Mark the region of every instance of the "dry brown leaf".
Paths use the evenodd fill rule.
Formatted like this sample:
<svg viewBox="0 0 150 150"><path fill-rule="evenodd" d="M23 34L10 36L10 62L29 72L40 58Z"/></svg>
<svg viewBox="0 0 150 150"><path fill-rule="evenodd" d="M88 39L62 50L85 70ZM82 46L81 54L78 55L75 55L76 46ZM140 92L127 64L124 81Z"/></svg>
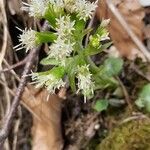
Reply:
<svg viewBox="0 0 150 150"><path fill-rule="evenodd" d="M44 90L36 89L32 86L28 86L28 90L27 87L24 92L22 97L23 101L32 111L34 115L33 116L33 121L32 134L33 138L32 147L33 150L61 150L63 146L63 141L61 131L61 105L62 99L61 99L56 95L49 95L47 91L48 90L42 89Z"/></svg>
<svg viewBox="0 0 150 150"><path fill-rule="evenodd" d="M121 55L125 56L131 59L134 59L138 54L138 56L143 58L143 56L135 44L124 29L121 25L116 18L109 9L106 3L106 0L100 0L98 9L97 10L97 17L101 19L106 19L110 18L111 20L109 27L109 29L110 35L117 49L120 51ZM129 26L141 41L143 40L143 29L144 25L142 20L144 16L145 13L143 9L138 0L113 0L113 2L118 9L120 13L121 13L128 24Z"/></svg>

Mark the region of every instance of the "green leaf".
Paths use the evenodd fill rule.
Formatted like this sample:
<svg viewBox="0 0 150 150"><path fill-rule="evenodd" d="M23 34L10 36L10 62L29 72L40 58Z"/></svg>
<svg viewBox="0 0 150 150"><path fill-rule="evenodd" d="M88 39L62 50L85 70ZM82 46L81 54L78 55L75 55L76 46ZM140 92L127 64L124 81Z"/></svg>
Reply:
<svg viewBox="0 0 150 150"><path fill-rule="evenodd" d="M42 43L53 42L55 39L56 41L57 35L52 32L36 32L36 39L37 43L41 44Z"/></svg>
<svg viewBox="0 0 150 150"><path fill-rule="evenodd" d="M84 29L83 33L83 37L84 36L89 33L94 29L92 28L86 28L88 29Z"/></svg>
<svg viewBox="0 0 150 150"><path fill-rule="evenodd" d="M84 50L84 55L86 56L90 56L95 55L101 52L102 50L101 46L98 48L94 48L93 46L89 46L85 49Z"/></svg>
<svg viewBox="0 0 150 150"><path fill-rule="evenodd" d="M56 15L52 7L53 6L49 6L49 7L45 13L44 15L44 19L48 20L48 21L54 30L56 26Z"/></svg>
<svg viewBox="0 0 150 150"><path fill-rule="evenodd" d="M110 43L107 43L103 45L99 45L99 46L100 47L96 48L91 45L87 45L89 46L84 50L84 55L86 56L90 56L95 55L101 52L105 49L109 47L112 43L113 42L108 42Z"/></svg>
<svg viewBox="0 0 150 150"><path fill-rule="evenodd" d="M95 77L94 75L95 83L95 87L96 85L95 90L101 89L105 89L109 87L109 88L113 89L117 87L118 85L118 83L116 79L112 77L110 77L103 75L105 76L96 75Z"/></svg>
<svg viewBox="0 0 150 150"><path fill-rule="evenodd" d="M85 35L84 30L85 26L85 22L82 20L78 20L80 19L76 18L76 16L74 16L74 20L76 20L75 23L74 27L75 29L73 32L73 36L76 41L81 42L82 42L84 35Z"/></svg>
<svg viewBox="0 0 150 150"><path fill-rule="evenodd" d="M85 21L81 20L80 20L76 18L75 26L76 32L80 33L84 30L85 26Z"/></svg>
<svg viewBox="0 0 150 150"><path fill-rule="evenodd" d="M94 109L99 112L106 110L107 110L109 104L108 100L102 99L98 100L97 99L95 106L94 104Z"/></svg>
<svg viewBox="0 0 150 150"><path fill-rule="evenodd" d="M40 63L40 64L45 65L57 65L55 66L59 65L59 61L53 58L45 58L41 60Z"/></svg>
<svg viewBox="0 0 150 150"><path fill-rule="evenodd" d="M44 15L44 19L48 20L48 21L53 29L55 29L56 25L56 18L60 18L58 17L63 16L64 12L64 9L63 8L59 8L55 9L55 6L52 4L48 4L48 8L46 10Z"/></svg>
<svg viewBox="0 0 150 150"><path fill-rule="evenodd" d="M77 91L76 90L75 79L75 73L76 72L72 71L68 74L68 81L69 79L70 86L73 92Z"/></svg>
<svg viewBox="0 0 150 150"><path fill-rule="evenodd" d="M55 77L59 78L58 79L63 77L65 73L65 68L62 66L58 66L60 67L54 67L50 70L51 74L53 74Z"/></svg>
<svg viewBox="0 0 150 150"><path fill-rule="evenodd" d="M99 38L104 37L108 35L108 30L104 27L100 25L95 33L95 35L99 35L101 37Z"/></svg>
<svg viewBox="0 0 150 150"><path fill-rule="evenodd" d="M75 80L75 76L76 70L75 71L76 65L77 67L76 60L77 59L75 56L74 58L70 59L66 67L66 69L67 73L70 86L73 92L77 91L76 90Z"/></svg>
<svg viewBox="0 0 150 150"><path fill-rule="evenodd" d="M58 79L63 77L65 73L65 68L62 66L58 67L54 67L51 69L47 71L42 72L38 72L38 73L41 77L42 74L42 76L50 74L54 75L57 79L58 77Z"/></svg>
<svg viewBox="0 0 150 150"><path fill-rule="evenodd" d="M76 90L75 79L76 73L76 69L78 65L84 65L85 63L84 58L83 58L81 54L81 56L77 55L76 56L69 59L68 60L67 67L66 65L66 70L68 77L70 85L71 88L74 93Z"/></svg>
<svg viewBox="0 0 150 150"><path fill-rule="evenodd" d="M137 100L136 99L135 103L139 108L145 108L147 112L150 112L150 83L144 86L139 94L139 96Z"/></svg>
<svg viewBox="0 0 150 150"><path fill-rule="evenodd" d="M118 81L111 75L113 74L108 73L108 71L104 65L101 65L99 68L99 72L96 74L94 76L95 81L96 89L104 89L110 87L108 88L113 88L113 89L117 87L118 83Z"/></svg>
<svg viewBox="0 0 150 150"><path fill-rule="evenodd" d="M123 60L120 58L111 57L107 59L104 61L104 68L106 72L109 76L113 76L118 75L121 70L123 66Z"/></svg>

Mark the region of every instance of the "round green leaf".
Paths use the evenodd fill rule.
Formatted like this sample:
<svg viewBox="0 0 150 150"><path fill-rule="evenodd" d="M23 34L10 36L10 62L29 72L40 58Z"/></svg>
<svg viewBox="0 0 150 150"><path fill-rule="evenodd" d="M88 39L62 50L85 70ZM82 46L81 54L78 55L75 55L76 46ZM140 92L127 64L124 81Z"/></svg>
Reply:
<svg viewBox="0 0 150 150"><path fill-rule="evenodd" d="M146 111L150 112L150 83L144 86L139 94L139 98L136 100L135 104L140 108L145 108L146 110Z"/></svg>
<svg viewBox="0 0 150 150"><path fill-rule="evenodd" d="M109 104L108 100L103 99L105 100L101 99L99 100L97 100L95 106L94 104L94 109L99 112L103 111L107 109Z"/></svg>
<svg viewBox="0 0 150 150"><path fill-rule="evenodd" d="M111 57L107 59L106 59L104 63L104 67L108 75L113 76L118 75L122 68L123 64L123 60L120 58Z"/></svg>

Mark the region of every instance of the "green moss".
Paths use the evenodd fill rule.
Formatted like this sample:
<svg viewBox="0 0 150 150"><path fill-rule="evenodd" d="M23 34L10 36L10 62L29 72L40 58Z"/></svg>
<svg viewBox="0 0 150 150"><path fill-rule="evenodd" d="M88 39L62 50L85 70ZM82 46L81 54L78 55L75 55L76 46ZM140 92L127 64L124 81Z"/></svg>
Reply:
<svg viewBox="0 0 150 150"><path fill-rule="evenodd" d="M97 150L150 150L150 123L149 119L139 119L141 120L136 120L125 123L116 128L112 131L110 133L98 146L96 149Z"/></svg>

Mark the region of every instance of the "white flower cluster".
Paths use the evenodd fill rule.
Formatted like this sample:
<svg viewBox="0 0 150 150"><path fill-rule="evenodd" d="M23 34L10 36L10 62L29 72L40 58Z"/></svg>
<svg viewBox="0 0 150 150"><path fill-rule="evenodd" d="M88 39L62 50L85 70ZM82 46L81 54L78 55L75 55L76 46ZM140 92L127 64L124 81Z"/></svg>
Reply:
<svg viewBox="0 0 150 150"><path fill-rule="evenodd" d="M66 41L60 38L56 38L58 39L54 41L56 42L54 43L50 46L50 49L48 57L51 58L55 58L56 60L60 60L62 65L65 65L65 58L69 56L70 56L71 52L72 54L73 48L74 43L72 43L68 40L69 41Z"/></svg>
<svg viewBox="0 0 150 150"><path fill-rule="evenodd" d="M56 26L55 30L56 30L57 39L51 44L49 48L50 50L48 56L48 58L54 58L59 61L61 65L65 66L66 64L66 58L70 56L74 49L75 42L74 40L73 33L75 30L74 25L75 27L75 21L70 20L72 19L69 15L63 16L61 16L64 13L68 12L76 14L79 19L82 20L86 21L87 19L92 17L92 15L95 10L97 6L96 2L91 3L91 2L84 0L30 0L30 4L24 3L23 1L23 5L22 10L28 11L30 16L32 16L37 18L46 17L44 16L47 10L52 6L52 10L50 11L54 11L54 16L57 11L55 13L55 10L60 9L65 11L61 14L59 12L60 16L60 17L56 19ZM36 88L42 87L46 87L49 92L51 93L55 93L55 90L65 86L65 82L61 78L57 77L57 73L56 76L52 72L46 73L33 73L32 76L33 83L36 83ZM94 83L92 80L92 75L89 70L89 65L84 65L82 66L78 66L76 76L77 74L78 84L78 92L82 91L81 92L84 96L85 101L91 95L94 93ZM19 36L19 40L20 44L15 47L18 50L24 48L26 48L26 52L28 50L36 47L38 43L37 42L36 31L29 29L30 30L24 29L26 30L21 30L22 32L23 33Z"/></svg>
<svg viewBox="0 0 150 150"><path fill-rule="evenodd" d="M56 8L56 10L60 8L66 9L68 11L72 13L73 12L77 13L79 18L85 20L85 21L90 17L91 17L97 6L97 2L94 2L92 3L88 1L84 0L31 0L30 4L23 2L23 5L22 10L29 12L29 15L35 17L39 18L40 17L44 16L45 13L48 8L48 5L51 4L54 6L54 11Z"/></svg>
<svg viewBox="0 0 150 150"><path fill-rule="evenodd" d="M71 21L70 18L70 16L66 15L68 16L63 16L58 19L57 17L56 22L56 27L57 25L56 29L57 33L56 34L61 38L70 37L68 36L72 35L72 31L75 30L74 27L75 21Z"/></svg>
<svg viewBox="0 0 150 150"><path fill-rule="evenodd" d="M23 2L22 10L29 12L29 15L37 18L42 17L44 15L48 5L48 0L31 0L30 3L30 4Z"/></svg>
<svg viewBox="0 0 150 150"><path fill-rule="evenodd" d="M82 18L85 22L88 18L91 18L93 13L95 10L97 6L96 2L91 3L91 2L84 0L75 0L75 3L73 7L74 11L79 15L77 15L81 20Z"/></svg>
<svg viewBox="0 0 150 150"><path fill-rule="evenodd" d="M94 82L92 80L92 75L89 70L89 65L83 65L85 66L78 67L77 73L78 83L78 89L77 94L80 90L84 96L84 100L86 101L86 99L88 96L93 94L94 92Z"/></svg>
<svg viewBox="0 0 150 150"><path fill-rule="evenodd" d="M93 13L95 10L97 6L97 1L92 3L86 0L64 0L65 5L64 6L66 10L72 13L77 13L77 15L79 18L84 20L85 21L89 18L91 18Z"/></svg>
<svg viewBox="0 0 150 150"><path fill-rule="evenodd" d="M61 64L64 65L65 65L65 58L68 57L69 57L73 50L73 47L75 43L72 43L70 39L72 34L72 31L75 30L74 27L75 21L71 22L70 17L68 16L64 16L57 19L56 18L57 23L56 24L57 28L56 29L57 32L55 33L59 36L58 37L50 47L49 47L50 49L48 57L51 58L55 58L56 60L60 60Z"/></svg>
<svg viewBox="0 0 150 150"><path fill-rule="evenodd" d="M64 8L64 4L63 0L49 0L49 3L53 5L54 5L54 7L60 8Z"/></svg>
<svg viewBox="0 0 150 150"><path fill-rule="evenodd" d="M14 49L19 50L23 49L24 47L26 50L26 52L31 49L36 48L37 45L36 40L36 31L32 30L31 28L29 29L25 28L25 30L21 30L20 28L16 28L22 32L23 33L18 36L20 44L16 45L14 48Z"/></svg>
<svg viewBox="0 0 150 150"><path fill-rule="evenodd" d="M46 75L45 74L37 73L32 73L32 81L36 81L32 83L35 83L36 84L36 88L45 87L46 87L50 94L51 92L51 94L55 93L56 88L57 89L61 89L60 88L65 86L65 82L61 79L56 78L55 76L50 73Z"/></svg>
<svg viewBox="0 0 150 150"><path fill-rule="evenodd" d="M56 10L60 8L64 8L64 4L63 0L30 0L30 4L23 2L22 10L29 12L29 15L34 17L36 18L40 18L44 16L46 11L48 8L49 4L52 4L54 6L54 10Z"/></svg>

